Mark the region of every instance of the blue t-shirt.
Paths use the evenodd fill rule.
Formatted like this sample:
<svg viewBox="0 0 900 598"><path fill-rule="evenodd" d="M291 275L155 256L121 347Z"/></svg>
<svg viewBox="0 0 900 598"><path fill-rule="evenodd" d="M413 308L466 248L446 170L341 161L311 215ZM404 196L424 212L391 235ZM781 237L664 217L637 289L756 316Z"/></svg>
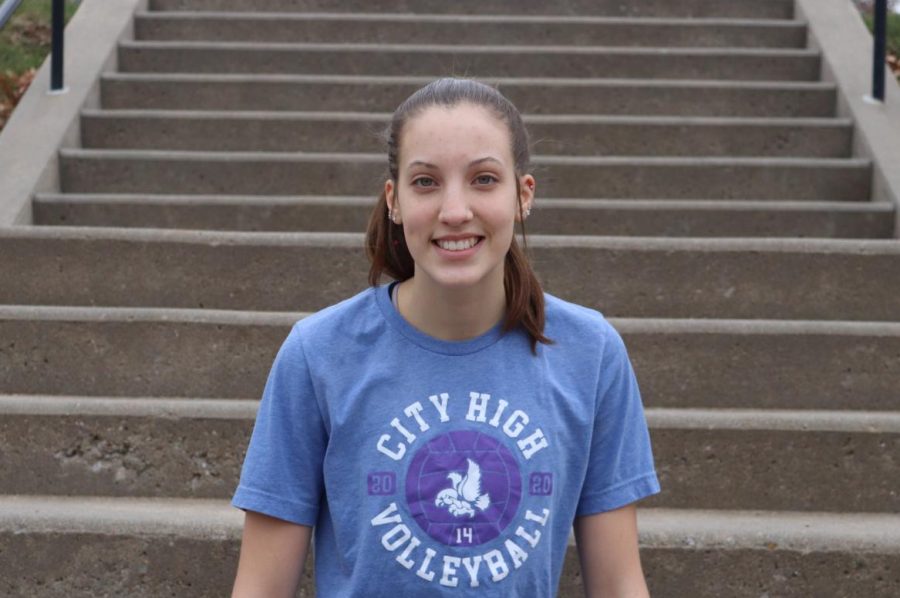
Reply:
<svg viewBox="0 0 900 598"><path fill-rule="evenodd" d="M414 328L393 308L387 285L373 288L297 322L278 353L266 384L233 506L314 527L316 588L319 597L476 596L555 596L574 517L618 508L659 491L639 389L621 337L599 312L546 295L546 334L555 344L540 344L534 357L526 334L519 329L502 335L500 324L482 335L466 341L441 341Z"/></svg>

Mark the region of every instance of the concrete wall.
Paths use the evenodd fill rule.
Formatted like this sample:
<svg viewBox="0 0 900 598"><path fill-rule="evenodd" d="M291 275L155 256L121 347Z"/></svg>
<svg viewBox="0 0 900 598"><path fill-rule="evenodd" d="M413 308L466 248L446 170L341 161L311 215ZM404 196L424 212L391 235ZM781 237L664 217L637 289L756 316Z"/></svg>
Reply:
<svg viewBox="0 0 900 598"><path fill-rule="evenodd" d="M146 8L147 0L84 0L66 27L64 69L66 93L49 94L50 60L48 56L0 135L0 227L32 223L31 196L36 191L59 191L59 173L57 153L60 147L76 147L80 145L79 112L84 107L99 107L99 75L106 70L116 70L116 45L119 40L132 38L132 17L135 10Z"/></svg>
<svg viewBox="0 0 900 598"><path fill-rule="evenodd" d="M872 185L872 201L891 202L900 207L900 86L886 65L885 103L874 102L870 96L872 89L872 38L851 0L795 0L795 18L809 22L808 47L820 50L822 54L822 80L836 83L841 91L838 95L838 116L851 117L855 122L853 150L855 156L871 158L875 163ZM895 237L900 237L900 208L895 217Z"/></svg>

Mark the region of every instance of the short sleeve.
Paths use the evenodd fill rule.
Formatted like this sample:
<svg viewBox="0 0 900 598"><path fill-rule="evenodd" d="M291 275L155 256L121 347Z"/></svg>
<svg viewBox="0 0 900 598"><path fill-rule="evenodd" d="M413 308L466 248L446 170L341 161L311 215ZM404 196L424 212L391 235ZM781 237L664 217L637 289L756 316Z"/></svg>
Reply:
<svg viewBox="0 0 900 598"><path fill-rule="evenodd" d="M616 509L660 491L654 465L649 434L637 381L623 340L617 331L609 325L609 334L604 346L598 390L598 401L590 447L589 461L576 515L580 516Z"/></svg>
<svg viewBox="0 0 900 598"><path fill-rule="evenodd" d="M297 324L296 324L277 354L266 383L243 466L238 487L232 499L232 505L240 509L253 511L302 525L315 526L323 493L323 461L327 443L327 433L314 391Z"/></svg>

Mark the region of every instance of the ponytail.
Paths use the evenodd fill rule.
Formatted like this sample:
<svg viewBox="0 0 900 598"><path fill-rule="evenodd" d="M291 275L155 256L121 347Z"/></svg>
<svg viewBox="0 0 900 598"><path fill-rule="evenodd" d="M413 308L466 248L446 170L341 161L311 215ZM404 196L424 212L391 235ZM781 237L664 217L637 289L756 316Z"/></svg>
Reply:
<svg viewBox="0 0 900 598"><path fill-rule="evenodd" d="M504 280L507 307L503 330L508 331L519 325L523 327L530 339L532 353L537 355L537 343L552 344L554 342L544 335L545 315L543 290L525 254L518 244L514 237L505 259Z"/></svg>

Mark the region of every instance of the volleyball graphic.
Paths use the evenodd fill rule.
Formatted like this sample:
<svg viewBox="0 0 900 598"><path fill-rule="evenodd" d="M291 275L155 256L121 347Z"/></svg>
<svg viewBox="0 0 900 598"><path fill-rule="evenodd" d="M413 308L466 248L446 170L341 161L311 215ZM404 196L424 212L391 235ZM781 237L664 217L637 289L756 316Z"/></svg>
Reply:
<svg viewBox="0 0 900 598"><path fill-rule="evenodd" d="M405 492L410 513L422 530L435 540L449 546L476 546L496 538L515 517L522 495L521 473L515 458L508 448L490 435L478 431L460 430L444 434L433 439L418 450L412 459L406 477Z"/></svg>

